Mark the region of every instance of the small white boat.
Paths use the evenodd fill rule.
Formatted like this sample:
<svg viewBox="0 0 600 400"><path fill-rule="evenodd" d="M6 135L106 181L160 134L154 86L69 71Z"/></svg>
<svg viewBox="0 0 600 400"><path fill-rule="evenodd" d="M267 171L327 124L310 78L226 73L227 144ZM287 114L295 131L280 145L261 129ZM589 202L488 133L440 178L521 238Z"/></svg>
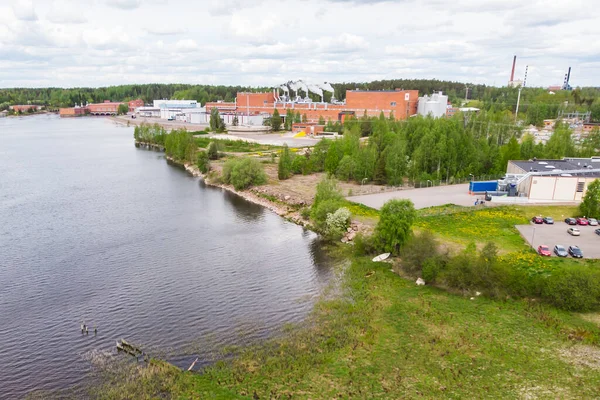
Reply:
<svg viewBox="0 0 600 400"><path fill-rule="evenodd" d="M386 260L390 255L390 253L384 253L377 256L372 259L373 262L380 262Z"/></svg>

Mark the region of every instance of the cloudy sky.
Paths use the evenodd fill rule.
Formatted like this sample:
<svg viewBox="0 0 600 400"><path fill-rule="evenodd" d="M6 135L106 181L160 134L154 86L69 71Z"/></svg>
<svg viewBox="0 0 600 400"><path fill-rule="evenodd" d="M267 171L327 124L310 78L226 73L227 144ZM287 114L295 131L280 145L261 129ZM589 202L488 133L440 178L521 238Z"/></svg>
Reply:
<svg viewBox="0 0 600 400"><path fill-rule="evenodd" d="M509 78L513 54L518 55L516 77L521 78L529 64L528 86L544 86L561 83L568 66L572 67L572 86L600 86L600 0L407 0L389 1L367 0L51 0L0 0L0 87L100 86L130 83L185 83L266 86L297 79L335 82L403 78L434 78L503 86Z"/></svg>

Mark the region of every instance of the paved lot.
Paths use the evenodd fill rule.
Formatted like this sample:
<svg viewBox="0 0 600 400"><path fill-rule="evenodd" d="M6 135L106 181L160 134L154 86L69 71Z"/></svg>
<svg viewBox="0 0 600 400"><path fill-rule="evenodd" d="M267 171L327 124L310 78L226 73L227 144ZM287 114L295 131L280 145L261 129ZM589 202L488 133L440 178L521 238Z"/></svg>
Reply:
<svg viewBox="0 0 600 400"><path fill-rule="evenodd" d="M242 140L268 145L282 146L286 144L290 147L294 147L298 148L303 147L309 147L314 146L318 143L319 139L304 137L295 138L294 134L288 133L281 134L279 133L257 134L236 133L234 134L229 134L225 135L221 134L209 135L209 136L221 139Z"/></svg>
<svg viewBox="0 0 600 400"><path fill-rule="evenodd" d="M585 258L600 258L600 236L593 232L599 227L587 226L576 226L581 232L581 236L572 236L567 233L568 225L561 221L557 221L554 225L536 225L532 224L526 225L518 225L516 227L529 244L535 249L542 244L547 245L552 250L554 246L558 244L563 245L567 250L570 245L578 245L582 251Z"/></svg>
<svg viewBox="0 0 600 400"><path fill-rule="evenodd" d="M469 184L460 184L458 185L441 186L416 189L408 189L389 192L348 197L349 201L360 203L373 208L380 209L384 203L391 199L410 199L414 204L417 209L448 204L452 204L464 206L473 206L475 201L483 196L473 196L468 193L469 188Z"/></svg>

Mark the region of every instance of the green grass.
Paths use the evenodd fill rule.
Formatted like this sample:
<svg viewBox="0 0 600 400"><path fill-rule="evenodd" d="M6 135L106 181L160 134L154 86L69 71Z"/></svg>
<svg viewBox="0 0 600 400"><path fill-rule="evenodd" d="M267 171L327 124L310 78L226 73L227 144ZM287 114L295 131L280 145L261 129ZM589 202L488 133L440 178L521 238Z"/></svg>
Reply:
<svg viewBox="0 0 600 400"><path fill-rule="evenodd" d="M355 203L347 200L343 200L343 207L347 207L353 216L368 217L379 217L379 210L375 209L359 203Z"/></svg>
<svg viewBox="0 0 600 400"><path fill-rule="evenodd" d="M448 205L424 210L420 210L417 228L426 229L438 234L440 238L456 243L465 245L472 241L481 244L492 240L504 251L521 251L529 248L516 230L515 225L528 224L532 217L537 215L550 216L559 222L568 216L575 215L577 208L570 206L511 206L489 207L474 209Z"/></svg>
<svg viewBox="0 0 600 400"><path fill-rule="evenodd" d="M217 143L220 151L231 152L254 152L269 151L281 148L277 146L259 144L257 143L252 143L241 140L233 140L219 139L200 137L195 137L198 147L203 148L208 148L209 143L213 141Z"/></svg>
<svg viewBox="0 0 600 400"><path fill-rule="evenodd" d="M134 384L138 378L129 378L127 385L141 399L159 395L180 398L292 398L296 399L371 398L594 398L598 392L600 377L594 357L600 356L598 327L578 316L524 301L495 301L479 297L473 300L429 287L419 287L390 272L388 264L356 259L346 270L340 298L320 301L307 325L289 330L288 334L259 346L245 349L230 361L218 363L199 374L185 373L176 374L163 367L141 376L138 386ZM132 398L127 392L112 385L110 398Z"/></svg>

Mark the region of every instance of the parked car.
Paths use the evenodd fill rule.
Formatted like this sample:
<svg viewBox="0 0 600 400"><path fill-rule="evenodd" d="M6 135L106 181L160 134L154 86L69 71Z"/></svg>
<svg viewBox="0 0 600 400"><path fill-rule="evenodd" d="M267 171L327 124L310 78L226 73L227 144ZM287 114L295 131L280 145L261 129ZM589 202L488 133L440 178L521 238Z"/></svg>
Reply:
<svg viewBox="0 0 600 400"><path fill-rule="evenodd" d="M554 224L554 221L552 217L544 217L543 220L544 223L547 224Z"/></svg>
<svg viewBox="0 0 600 400"><path fill-rule="evenodd" d="M584 218L577 218L576 221L577 225L586 226L588 225L588 220Z"/></svg>
<svg viewBox="0 0 600 400"><path fill-rule="evenodd" d="M581 250L578 246L569 246L569 247L568 251L571 256L575 258L583 258L583 254Z"/></svg>
<svg viewBox="0 0 600 400"><path fill-rule="evenodd" d="M533 217L531 221L535 224L543 224L544 222L542 217L540 216L537 216Z"/></svg>
<svg viewBox="0 0 600 400"><path fill-rule="evenodd" d="M555 245L554 249L553 250L555 254L559 257L567 257L568 255L568 253L566 249L561 245Z"/></svg>
<svg viewBox="0 0 600 400"><path fill-rule="evenodd" d="M598 222L595 218L589 218L588 220L588 224L591 226L598 226L599 223Z"/></svg>
<svg viewBox="0 0 600 400"><path fill-rule="evenodd" d="M544 256L551 256L551 252L548 246L544 245L540 245L537 250L538 254Z"/></svg>
<svg viewBox="0 0 600 400"><path fill-rule="evenodd" d="M566 218L565 221L568 225L576 225L577 223L576 219L574 218Z"/></svg>
<svg viewBox="0 0 600 400"><path fill-rule="evenodd" d="M600 235L600 228L598 229L596 229L595 232L597 235Z"/></svg>
<svg viewBox="0 0 600 400"><path fill-rule="evenodd" d="M578 228L570 227L567 231L570 235L575 236L580 236L580 230Z"/></svg>

